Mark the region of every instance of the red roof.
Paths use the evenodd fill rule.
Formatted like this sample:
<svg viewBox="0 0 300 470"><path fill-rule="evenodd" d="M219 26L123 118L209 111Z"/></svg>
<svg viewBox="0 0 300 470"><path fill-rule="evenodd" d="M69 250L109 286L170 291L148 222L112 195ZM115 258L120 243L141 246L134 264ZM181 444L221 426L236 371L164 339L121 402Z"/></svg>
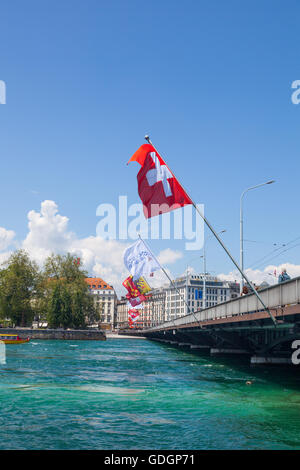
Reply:
<svg viewBox="0 0 300 470"><path fill-rule="evenodd" d="M113 289L113 287L111 286L102 279L100 278L96 278L90 277L92 278L85 278L85 280L87 283L90 289L102 289L100 290L107 289Z"/></svg>

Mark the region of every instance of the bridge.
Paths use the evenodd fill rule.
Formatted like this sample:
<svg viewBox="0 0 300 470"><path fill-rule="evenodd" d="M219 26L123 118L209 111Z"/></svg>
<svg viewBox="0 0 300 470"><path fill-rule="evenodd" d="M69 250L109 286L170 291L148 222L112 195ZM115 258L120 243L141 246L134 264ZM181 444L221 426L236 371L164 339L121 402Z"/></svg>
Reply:
<svg viewBox="0 0 300 470"><path fill-rule="evenodd" d="M206 351L213 355L222 354L229 354L248 355L252 364L292 364L291 357L294 351L292 344L294 340L300 340L300 276L291 280L260 290L259 293L265 305L269 309L276 321L275 326L268 311L264 309L255 294L248 294L187 315L144 330L141 333L149 339L166 343L176 346Z"/></svg>

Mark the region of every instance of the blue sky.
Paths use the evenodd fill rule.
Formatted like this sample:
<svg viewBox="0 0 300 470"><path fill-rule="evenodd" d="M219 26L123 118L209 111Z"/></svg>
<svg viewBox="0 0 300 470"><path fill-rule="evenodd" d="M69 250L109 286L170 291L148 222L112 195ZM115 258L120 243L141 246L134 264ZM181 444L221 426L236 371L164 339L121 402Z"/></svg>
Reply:
<svg viewBox="0 0 300 470"><path fill-rule="evenodd" d="M299 44L299 1L225 1L117 1L19 0L2 2L0 40L1 60L0 77L7 85L7 104L0 106L1 191L0 206L0 226L15 232L17 240L23 240L28 232L27 215L30 210L39 211L43 200L55 200L60 214L69 217L69 229L81 239L95 234L97 221L96 210L99 203L117 203L118 195L128 195L129 203L139 202L136 182L137 164L126 165L127 160L142 143L145 133L149 133L171 168L196 202L204 203L206 215L217 230L227 229L223 238L235 257L239 258L239 196L245 188L274 178L277 183L252 191L245 198L245 238L253 241L245 243L245 265L249 266L274 248L272 243L286 243L300 235L298 192L300 164L299 159L300 106L291 103L292 81L300 79ZM208 270L225 273L232 270L232 264L213 240L207 246ZM184 241L156 241L151 244L155 253L168 248L184 251ZM300 265L300 246L273 260L276 264L287 262ZM186 253L171 269L180 275L189 259L196 257L197 253ZM192 266L199 270L202 263L194 260Z"/></svg>

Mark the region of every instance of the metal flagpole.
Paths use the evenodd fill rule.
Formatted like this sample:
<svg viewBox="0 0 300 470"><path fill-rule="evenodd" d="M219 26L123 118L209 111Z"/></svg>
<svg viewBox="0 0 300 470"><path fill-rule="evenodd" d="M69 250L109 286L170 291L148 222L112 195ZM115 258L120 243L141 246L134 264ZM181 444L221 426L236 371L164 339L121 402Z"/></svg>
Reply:
<svg viewBox="0 0 300 470"><path fill-rule="evenodd" d="M167 272L164 268L159 262L149 247L146 243L141 237L140 234L138 236L145 246L150 252L154 258L157 263L160 267L170 282L180 297L184 302L186 304L188 311L188 313L193 315L197 323L199 323L199 325L202 329L202 326L200 322L195 315L193 311L192 312L188 304L188 303L184 297L180 292L176 285Z"/></svg>
<svg viewBox="0 0 300 470"><path fill-rule="evenodd" d="M218 235L213 228L204 215L190 197L184 187L181 185L189 198L191 200L192 204L205 223L222 247L229 257L240 273L249 285L261 304L268 313L273 322L276 328L277 323L276 320L272 314L269 309L265 304L260 296L248 278L239 265L235 260ZM152 145L156 152L159 153L151 141L149 136L147 134L144 139L151 145ZM174 173L172 172L174 176L175 177Z"/></svg>

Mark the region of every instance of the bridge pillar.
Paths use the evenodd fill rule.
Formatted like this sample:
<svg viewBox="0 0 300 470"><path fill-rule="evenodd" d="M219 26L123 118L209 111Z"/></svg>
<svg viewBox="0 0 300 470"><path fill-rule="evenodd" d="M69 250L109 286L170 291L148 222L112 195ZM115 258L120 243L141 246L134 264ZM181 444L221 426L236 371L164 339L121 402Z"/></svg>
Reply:
<svg viewBox="0 0 300 470"><path fill-rule="evenodd" d="M226 354L233 355L247 355L251 354L250 352L245 349L238 349L220 348L211 348L210 350L210 354L213 355L222 355Z"/></svg>
<svg viewBox="0 0 300 470"><path fill-rule="evenodd" d="M292 361L290 357L286 357L256 356L252 356L251 359L251 364L256 365L292 365Z"/></svg>

